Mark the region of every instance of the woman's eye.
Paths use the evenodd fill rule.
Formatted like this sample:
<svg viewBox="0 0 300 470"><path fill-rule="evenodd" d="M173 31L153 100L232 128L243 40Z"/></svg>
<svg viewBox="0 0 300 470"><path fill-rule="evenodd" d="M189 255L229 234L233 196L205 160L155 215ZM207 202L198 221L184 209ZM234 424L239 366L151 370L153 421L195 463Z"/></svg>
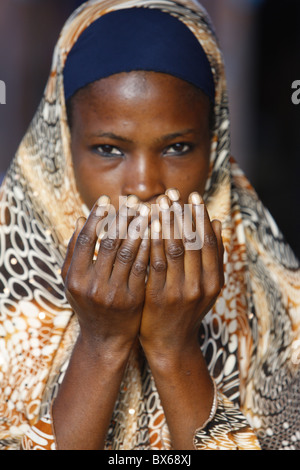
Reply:
<svg viewBox="0 0 300 470"><path fill-rule="evenodd" d="M100 145L96 147L95 148L96 152L102 156L109 157L118 157L123 156L123 154L118 148L111 145L106 145L108 144L104 145Z"/></svg>
<svg viewBox="0 0 300 470"><path fill-rule="evenodd" d="M168 156L177 155L177 156L180 155L184 154L191 150L191 145L190 145L186 143L177 143L170 146L164 151L164 155Z"/></svg>

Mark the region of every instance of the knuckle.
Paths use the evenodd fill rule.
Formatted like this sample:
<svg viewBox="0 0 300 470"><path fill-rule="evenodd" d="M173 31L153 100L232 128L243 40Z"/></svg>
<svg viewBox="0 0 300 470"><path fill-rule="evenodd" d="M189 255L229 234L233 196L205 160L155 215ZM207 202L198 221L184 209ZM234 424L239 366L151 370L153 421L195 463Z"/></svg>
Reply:
<svg viewBox="0 0 300 470"><path fill-rule="evenodd" d="M113 309L116 298L116 293L114 288L106 289L101 288L98 283L92 283L88 288L86 292L85 297L87 304L93 305L97 305L97 308L103 308L108 309Z"/></svg>
<svg viewBox="0 0 300 470"><path fill-rule="evenodd" d="M91 283L88 287L88 288L85 295L86 299L90 302L93 303L98 301L99 293L99 288L98 284Z"/></svg>
<svg viewBox="0 0 300 470"><path fill-rule="evenodd" d="M191 286L191 287L188 291L187 296L189 301L191 302L195 302L199 301L202 297L202 290L200 286L198 285L193 285L195 286Z"/></svg>
<svg viewBox="0 0 300 470"><path fill-rule="evenodd" d="M91 240L89 236L86 233L82 232L78 235L77 240L77 246L81 247L85 247L90 245L91 244Z"/></svg>
<svg viewBox="0 0 300 470"><path fill-rule="evenodd" d="M143 261L136 261L138 262L134 263L132 271L134 271L132 272L138 276L144 276L146 274L147 270L147 264L142 262Z"/></svg>
<svg viewBox="0 0 300 470"><path fill-rule="evenodd" d="M103 299L103 303L106 307L107 308L112 308L114 306L115 302L115 291L113 290L109 290L111 291L107 292Z"/></svg>
<svg viewBox="0 0 300 470"><path fill-rule="evenodd" d="M106 252L110 253L116 250L117 242L118 241L114 238L109 238L107 237L101 240L100 249L102 252Z"/></svg>
<svg viewBox="0 0 300 470"><path fill-rule="evenodd" d="M184 247L177 244L170 244L167 248L167 254L169 258L173 259L177 259L183 256L184 252Z"/></svg>
<svg viewBox="0 0 300 470"><path fill-rule="evenodd" d="M179 305L183 305L184 302L186 302L186 300L182 292L178 289L177 289L170 294L168 294L168 303L174 307Z"/></svg>
<svg viewBox="0 0 300 470"><path fill-rule="evenodd" d="M132 262L133 258L134 258L134 254L131 249L127 247L124 247L120 249L117 254L117 259L122 263L128 263Z"/></svg>
<svg viewBox="0 0 300 470"><path fill-rule="evenodd" d="M151 264L152 267L155 272L160 273L165 272L167 269L167 265L165 261L161 259L155 259Z"/></svg>
<svg viewBox="0 0 300 470"><path fill-rule="evenodd" d="M206 248L210 248L215 249L217 246L217 240L215 235L213 234L205 234L204 237L204 245Z"/></svg>
<svg viewBox="0 0 300 470"><path fill-rule="evenodd" d="M71 294L72 297L78 297L81 295L82 289L81 283L77 281L77 280L70 276L68 276L65 281L65 289L67 293Z"/></svg>

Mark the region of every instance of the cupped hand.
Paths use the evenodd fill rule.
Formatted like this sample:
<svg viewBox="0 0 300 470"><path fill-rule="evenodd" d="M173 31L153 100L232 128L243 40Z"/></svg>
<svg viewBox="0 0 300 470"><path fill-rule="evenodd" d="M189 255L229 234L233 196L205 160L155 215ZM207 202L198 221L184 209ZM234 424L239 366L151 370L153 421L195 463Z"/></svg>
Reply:
<svg viewBox="0 0 300 470"><path fill-rule="evenodd" d="M152 222L151 231L150 264L149 275L146 288L146 294L140 331L140 341L147 356L153 354L163 355L170 354L179 357L182 352L191 346L195 348L199 327L204 317L214 304L223 286L224 281L223 268L223 246L221 232L221 222L217 220L210 221L209 215L201 197L198 193L191 194L189 198L189 206L194 228L202 224L202 241L191 234L191 230L183 221L184 207L177 190L168 190L164 196L160 196L157 201L160 205L159 220ZM166 222L170 214L170 228L165 232ZM181 237L179 231L181 227Z"/></svg>
<svg viewBox="0 0 300 470"><path fill-rule="evenodd" d="M147 270L149 255L149 239L137 236L137 229L148 225L148 216L149 208L145 205L140 205L134 216L130 214L128 208L130 204L123 206L116 215L101 241L97 256L95 254L99 233L106 223L110 202L108 197L102 196L94 206L87 220L81 217L77 222L76 229L69 244L62 272L67 299L78 317L82 335L88 339L118 347L132 344L138 335L145 296L145 278ZM139 203L136 197L135 204Z"/></svg>

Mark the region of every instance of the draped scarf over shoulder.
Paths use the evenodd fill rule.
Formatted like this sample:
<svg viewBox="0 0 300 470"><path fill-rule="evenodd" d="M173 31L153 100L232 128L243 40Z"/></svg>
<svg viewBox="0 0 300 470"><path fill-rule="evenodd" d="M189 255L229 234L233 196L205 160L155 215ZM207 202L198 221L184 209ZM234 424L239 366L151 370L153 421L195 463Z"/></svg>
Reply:
<svg viewBox="0 0 300 470"><path fill-rule="evenodd" d="M55 49L50 76L40 105L10 167L1 189L0 208L0 448L55 448L50 408L66 368L78 330L76 319L65 297L60 273L68 241L72 235L77 218L88 213L76 187L70 149L70 135L67 122L63 83L63 71L67 56L80 34L101 15L118 9L135 7L160 9L180 19L192 31L203 47L213 72L215 88L215 126L212 139L209 176L206 187L205 198L211 218L221 219L223 226L225 285L215 305L204 320L199 333L199 341L210 371L218 386L218 408L211 422L195 433L194 448L300 448L300 288L299 265L271 216L230 154L230 125L223 59L210 21L205 11L198 3L187 0L173 1L127 0L90 0L77 9L65 24ZM140 351L134 351L127 366L107 437L107 449L168 449L172 446L167 425L151 372Z"/></svg>

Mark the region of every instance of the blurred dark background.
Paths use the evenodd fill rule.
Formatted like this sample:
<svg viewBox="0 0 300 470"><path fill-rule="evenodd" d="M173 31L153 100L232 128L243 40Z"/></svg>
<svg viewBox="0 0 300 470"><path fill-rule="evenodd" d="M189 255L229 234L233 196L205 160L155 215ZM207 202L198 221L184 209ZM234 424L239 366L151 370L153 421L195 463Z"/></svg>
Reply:
<svg viewBox="0 0 300 470"><path fill-rule="evenodd" d="M212 18L224 53L228 82L232 128L232 153L256 189L259 195L274 217L289 243L300 259L300 225L299 214L300 192L300 106L292 103L292 83L300 78L300 0L202 0L203 4ZM0 175L4 175L39 103L49 73L53 49L63 24L72 11L83 2L79 0L0 0L0 79L6 83L6 105L0 105Z"/></svg>

